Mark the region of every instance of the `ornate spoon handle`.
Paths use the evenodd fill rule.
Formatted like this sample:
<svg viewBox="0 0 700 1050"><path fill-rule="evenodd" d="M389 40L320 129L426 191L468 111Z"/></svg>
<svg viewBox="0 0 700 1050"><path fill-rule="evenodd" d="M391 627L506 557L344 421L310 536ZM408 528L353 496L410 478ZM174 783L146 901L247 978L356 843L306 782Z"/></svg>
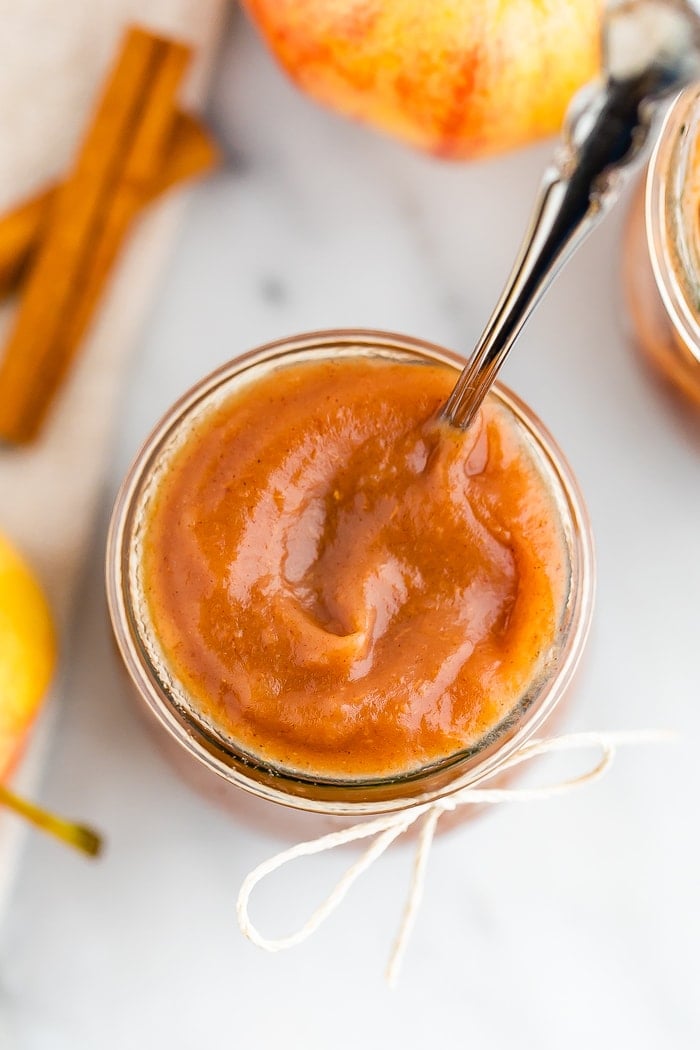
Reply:
<svg viewBox="0 0 700 1050"><path fill-rule="evenodd" d="M605 78L584 88L573 100L566 117L562 141L542 183L531 224L512 273L485 330L444 407L442 417L453 426L469 427L498 371L532 311L562 267L617 200L624 179L644 151L657 118L658 104L700 75L700 5L690 0L628 0L609 5L604 22L603 54Z"/></svg>

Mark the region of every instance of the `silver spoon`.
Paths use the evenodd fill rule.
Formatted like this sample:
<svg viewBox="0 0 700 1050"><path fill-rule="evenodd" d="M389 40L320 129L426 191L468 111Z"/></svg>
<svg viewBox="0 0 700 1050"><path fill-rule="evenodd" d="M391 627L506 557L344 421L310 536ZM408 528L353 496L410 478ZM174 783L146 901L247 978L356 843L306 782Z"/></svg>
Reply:
<svg viewBox="0 0 700 1050"><path fill-rule="evenodd" d="M442 410L442 417L451 425L468 428L524 324L558 272L617 200L626 176L635 168L653 134L662 103L691 81L700 78L700 0L612 0L605 13L603 28L603 78L583 88L575 97L567 113L561 143L543 179L530 228L505 289L473 353Z"/></svg>

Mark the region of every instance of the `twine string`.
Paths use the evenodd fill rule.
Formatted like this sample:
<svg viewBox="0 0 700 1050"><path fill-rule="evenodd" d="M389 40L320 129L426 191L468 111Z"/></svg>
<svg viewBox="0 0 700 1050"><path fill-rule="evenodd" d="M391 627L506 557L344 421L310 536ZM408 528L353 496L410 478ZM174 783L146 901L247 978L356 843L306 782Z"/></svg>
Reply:
<svg viewBox="0 0 700 1050"><path fill-rule="evenodd" d="M237 904L237 918L242 933L259 947L269 952L278 952L297 945L313 934L341 903L354 883L389 847L400 836L422 818L408 895L386 972L389 985L396 985L408 942L424 892L427 864L434 836L441 816L464 805L492 805L508 802L538 801L563 795L600 779L611 767L618 747L668 742L676 735L659 729L621 732L584 732L546 739L534 739L524 744L485 777L483 783L536 757L551 753L598 748L601 756L590 768L575 776L539 787L493 788L474 786L465 787L443 798L379 817L293 846L264 861L246 876L240 888ZM252 892L262 880L295 859L322 853L352 842L371 838L375 839L345 872L324 900L297 930L282 938L269 938L262 935L249 917L249 903Z"/></svg>
<svg viewBox="0 0 700 1050"><path fill-rule="evenodd" d="M422 813L418 810L412 810L402 814L392 813L371 822L360 824L296 845L266 860L249 873L242 883L237 902L238 923L243 934L261 948L269 952L281 951L299 944L313 933L340 904L355 881L382 855L395 839L408 829ZM347 870L326 898L299 929L286 937L273 939L263 936L249 918L248 903L253 890L262 880L294 859L324 852L345 844L376 835L375 840Z"/></svg>
<svg viewBox="0 0 700 1050"><path fill-rule="evenodd" d="M396 987L401 966L408 942L415 923L416 916L423 898L428 858L439 819L446 810L435 805L426 812L420 832L413 867L411 883L402 918L390 957L386 972L386 978L390 987Z"/></svg>

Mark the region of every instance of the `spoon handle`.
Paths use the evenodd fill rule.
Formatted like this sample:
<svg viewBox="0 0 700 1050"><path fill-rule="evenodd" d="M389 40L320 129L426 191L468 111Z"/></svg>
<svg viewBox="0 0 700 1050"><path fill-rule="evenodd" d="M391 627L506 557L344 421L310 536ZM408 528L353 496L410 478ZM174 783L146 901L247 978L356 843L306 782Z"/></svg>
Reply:
<svg viewBox="0 0 700 1050"><path fill-rule="evenodd" d="M604 43L605 80L588 85L573 100L566 117L562 141L540 187L535 212L512 273L481 338L442 410L442 417L453 426L469 427L507 354L533 310L559 271L617 200L626 175L642 153L655 123L656 107L652 104L676 91L698 73L698 35L700 23L697 14L682 3L627 2L616 23L613 10L607 14ZM624 15L628 32L630 18L636 18L634 29L642 32L649 24L640 25L639 10L661 9L666 17L670 6L675 20L670 44L662 36L668 31L664 20L650 57L637 47L635 65L630 68L629 51L618 46L618 31Z"/></svg>

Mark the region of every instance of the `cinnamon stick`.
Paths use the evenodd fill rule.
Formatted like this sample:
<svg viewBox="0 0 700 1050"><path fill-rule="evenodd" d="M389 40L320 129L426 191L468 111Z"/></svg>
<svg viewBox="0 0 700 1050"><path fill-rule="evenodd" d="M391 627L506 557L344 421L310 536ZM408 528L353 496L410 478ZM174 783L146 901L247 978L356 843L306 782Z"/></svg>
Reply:
<svg viewBox="0 0 700 1050"><path fill-rule="evenodd" d="M0 219L0 295L6 294L17 282L28 264L33 250L40 238L42 225L46 220L51 203L55 198L55 190L51 188L25 202L17 208Z"/></svg>
<svg viewBox="0 0 700 1050"><path fill-rule="evenodd" d="M128 34L71 175L58 192L49 225L27 284L0 369L0 436L12 442L27 442L36 434L53 395L76 350L76 334L84 329L87 303L92 303L116 250L112 244L121 237L163 155L168 132L172 127L174 99L189 56L188 48L133 28Z"/></svg>
<svg viewBox="0 0 700 1050"><path fill-rule="evenodd" d="M172 131L174 100L189 58L189 50L173 46L164 57L153 85L143 119L136 131L113 196L105 213L103 224L92 250L91 260L72 312L60 334L58 348L51 361L53 367L47 377L47 385L53 390L61 380L91 319L93 311L129 227L148 197L150 188L162 163L169 137ZM37 425L41 419L41 411L33 413Z"/></svg>
<svg viewBox="0 0 700 1050"><path fill-rule="evenodd" d="M55 202L59 187L51 186L0 218L0 299L15 289L22 275L31 264L51 208ZM219 161L219 152L213 138L196 117L184 112L175 114L173 129L161 169L157 172L153 183L147 188L146 204L175 185L211 171Z"/></svg>

